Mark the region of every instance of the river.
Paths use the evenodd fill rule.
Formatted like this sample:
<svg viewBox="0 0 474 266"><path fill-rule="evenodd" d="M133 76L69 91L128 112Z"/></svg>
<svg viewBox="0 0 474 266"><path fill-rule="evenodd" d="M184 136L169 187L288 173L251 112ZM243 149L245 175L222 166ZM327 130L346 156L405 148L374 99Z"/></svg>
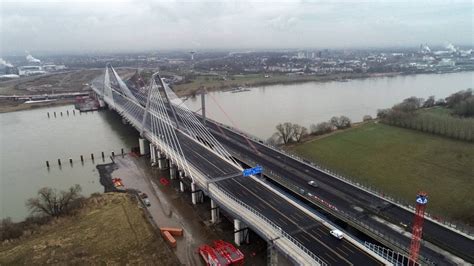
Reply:
<svg viewBox="0 0 474 266"><path fill-rule="evenodd" d="M132 146L137 146L138 133L129 126L122 124L120 117L114 113L107 111L72 115L72 105L6 113L0 113L0 218L11 217L15 222L23 219L29 214L24 204L27 199L34 196L40 188L47 186L62 189L78 183L82 186L84 195L103 191L95 165L102 162L100 155L102 151L109 155L113 150L117 155L122 147L128 152ZM335 115L345 115L358 122L367 114L374 116L377 109L389 107L407 97L414 96L427 98L431 95L441 98L459 90L473 87L474 72L372 78L340 82L310 83L256 87L246 92L237 93L225 92L213 92L206 96L207 116L236 127L262 138L267 138L272 134L277 123L288 121L308 126L313 123L325 121ZM192 110L200 109L200 96L185 101ZM95 162L90 161L90 153L95 154ZM79 159L82 154L86 160L82 165ZM62 167L58 167L57 158L62 159ZM52 166L48 169L45 164L47 159ZM223 108L228 117L221 111L216 102ZM69 165L68 158L73 158L73 165ZM57 117L52 116L53 112L57 112ZM66 109L71 113L66 116ZM47 111L52 115L47 118ZM63 111L63 117L58 113Z"/></svg>
<svg viewBox="0 0 474 266"><path fill-rule="evenodd" d="M275 127L278 123L287 122L297 123L309 128L310 125L329 120L333 116L345 115L355 122L361 121L364 115L375 116L378 109L388 108L408 97L413 96L427 98L432 95L437 98L443 98L457 91L474 87L474 72L461 72L457 73L437 74L425 74L389 77L381 77L351 80L344 82L339 81L302 83L287 85L275 85L250 88L250 91L237 93L227 92L212 92L206 95L206 112L207 116L225 124L234 126L263 139L269 138L275 131ZM200 110L201 106L200 97L195 97L186 101L187 106L193 111Z"/></svg>
<svg viewBox="0 0 474 266"><path fill-rule="evenodd" d="M82 194L86 196L95 192L103 192L103 188L99 182L99 176L95 168L95 164L103 162L101 156L102 150L108 157L113 150L117 155L123 147L127 153L131 147L138 145L138 134L134 129L123 124L119 116L111 112L93 112L79 115L77 111L72 115L73 105L66 106L37 109L0 114L0 218L11 217L15 222L23 219L29 214L24 202L29 198L34 197L39 189L46 186L62 189L66 189L75 184L80 184L82 188ZM84 155L85 163L81 164L80 155ZM96 156L93 163L90 157L91 152ZM62 167L58 166L57 158L62 160ZM73 159L72 167L68 161L69 157ZM49 170L45 164L48 159L50 163ZM51 113L51 118L47 118L47 112ZM53 117L53 112L57 112L57 118ZM70 113L68 117L66 113L68 109ZM105 162L111 162L106 157ZM59 116L62 111L64 116Z"/></svg>

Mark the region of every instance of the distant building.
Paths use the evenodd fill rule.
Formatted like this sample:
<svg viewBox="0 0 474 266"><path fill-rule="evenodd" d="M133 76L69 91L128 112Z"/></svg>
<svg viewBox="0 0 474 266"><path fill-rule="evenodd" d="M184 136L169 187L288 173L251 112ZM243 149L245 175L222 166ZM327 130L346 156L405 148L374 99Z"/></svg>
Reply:
<svg viewBox="0 0 474 266"><path fill-rule="evenodd" d="M28 76L35 75L44 74L46 73L42 68L41 66L35 66L29 65L31 66L24 66L18 67L18 74L21 76Z"/></svg>
<svg viewBox="0 0 474 266"><path fill-rule="evenodd" d="M450 59L445 58L441 60L438 64L438 66L443 67L451 67L455 66L455 62L454 61Z"/></svg>

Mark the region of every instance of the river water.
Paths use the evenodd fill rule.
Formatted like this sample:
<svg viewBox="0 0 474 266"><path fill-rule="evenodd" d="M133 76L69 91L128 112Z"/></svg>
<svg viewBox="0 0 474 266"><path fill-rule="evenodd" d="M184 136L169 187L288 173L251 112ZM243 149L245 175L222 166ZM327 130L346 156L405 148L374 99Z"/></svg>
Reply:
<svg viewBox="0 0 474 266"><path fill-rule="evenodd" d="M40 188L48 186L60 189L66 189L75 184L80 184L83 190L82 194L86 196L94 192L103 192L103 188L99 182L99 176L94 165L102 162L101 154L102 150L107 158L112 150L118 155L123 147L126 153L133 146L138 146L138 135L131 127L124 125L118 115L111 112L95 112L72 115L73 106L61 106L0 114L0 218L10 217L15 221L21 220L27 216L28 212L25 206L25 201L29 198L34 196ZM90 153L94 153L95 159L94 163L90 158ZM81 164L80 155L84 155L85 163ZM62 160L62 167L58 166L57 158ZM72 167L68 161L69 157L73 159ZM49 170L45 164L48 159L50 163ZM47 112L51 113L51 118L47 118ZM52 116L53 112L57 112L57 117ZM65 114L68 109L71 115ZM59 116L62 111L64 116ZM110 162L106 157L105 162Z"/></svg>
<svg viewBox="0 0 474 266"><path fill-rule="evenodd" d="M34 196L40 188L47 186L61 189L65 189L74 184L81 184L84 195L103 191L95 165L103 162L100 155L103 150L109 156L112 150L118 155L122 147L128 152L132 146L137 146L138 133L132 128L122 123L120 117L114 113L107 111L72 115L73 106L62 106L0 114L0 218L10 217L16 221L21 220L29 214L25 206L26 199ZM206 96L207 116L236 127L262 138L267 138L272 134L277 123L288 121L308 126L313 123L325 121L335 115L346 115L354 121L360 121L365 114L375 115L377 109L389 107L407 97L414 96L427 98L431 95L441 98L459 90L474 87L474 72L403 76L364 79L342 82L308 83L288 85L276 85L252 88L247 92L236 93L226 92L213 92ZM200 108L200 97L188 99L186 103L193 111ZM82 165L79 159L82 154L86 160ZM62 167L58 167L57 158L62 159ZM45 160L50 160L51 168L45 166ZM92 152L95 156L95 161L89 160ZM68 158L73 158L73 165L69 165ZM52 112L57 112L57 118L53 117ZM47 118L47 112L51 113L51 118ZM68 109L71 115L65 114Z"/></svg>
<svg viewBox="0 0 474 266"><path fill-rule="evenodd" d="M354 122L361 121L364 115L375 116L378 109L388 108L408 97L413 96L427 98L432 95L437 98L443 98L457 91L469 88L474 88L474 72L461 72L459 73L437 74L426 74L390 77L382 77L352 80L345 82L338 81L324 82L314 82L285 85L274 85L250 88L250 91L237 93L227 92L212 92L206 96L206 112L207 116L225 124L232 125L256 136L265 139L269 138L275 131L275 127L278 123L287 122L297 123L309 128L310 125L329 120L333 116L346 115ZM192 111L200 110L201 106L200 96L185 101Z"/></svg>

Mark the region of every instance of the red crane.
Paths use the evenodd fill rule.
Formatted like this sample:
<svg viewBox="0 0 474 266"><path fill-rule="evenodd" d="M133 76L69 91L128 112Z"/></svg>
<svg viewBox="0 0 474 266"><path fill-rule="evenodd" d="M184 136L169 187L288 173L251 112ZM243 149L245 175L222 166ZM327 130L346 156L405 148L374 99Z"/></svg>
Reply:
<svg viewBox="0 0 474 266"><path fill-rule="evenodd" d="M415 265L418 260L423 227L424 218L426 205L428 201L428 196L426 192L418 192L416 199L416 208L415 215L412 228L412 238L410 248L410 261L411 259L410 265Z"/></svg>

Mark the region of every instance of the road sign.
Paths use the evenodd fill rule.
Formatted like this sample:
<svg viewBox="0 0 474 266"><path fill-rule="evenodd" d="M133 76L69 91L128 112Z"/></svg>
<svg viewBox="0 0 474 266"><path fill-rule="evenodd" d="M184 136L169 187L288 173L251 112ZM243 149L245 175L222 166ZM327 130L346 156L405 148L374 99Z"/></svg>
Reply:
<svg viewBox="0 0 474 266"><path fill-rule="evenodd" d="M263 170L263 168L261 166L257 165L256 167L247 169L244 169L242 173L244 177L252 175L261 174Z"/></svg>

